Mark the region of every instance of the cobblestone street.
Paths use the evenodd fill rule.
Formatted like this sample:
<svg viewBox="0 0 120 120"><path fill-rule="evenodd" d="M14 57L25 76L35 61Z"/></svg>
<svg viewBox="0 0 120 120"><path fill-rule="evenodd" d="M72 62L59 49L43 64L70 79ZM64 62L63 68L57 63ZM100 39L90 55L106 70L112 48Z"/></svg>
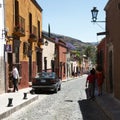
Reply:
<svg viewBox="0 0 120 120"><path fill-rule="evenodd" d="M9 117L4 120L13 120L11 119L18 120L109 120L97 105L95 101L90 101L86 100L85 89L85 84L86 76L84 76L77 79L65 82L62 83L62 89L57 94L47 93L39 93L39 98L44 97L41 101L37 100L39 101L33 103L26 107L16 112Z"/></svg>

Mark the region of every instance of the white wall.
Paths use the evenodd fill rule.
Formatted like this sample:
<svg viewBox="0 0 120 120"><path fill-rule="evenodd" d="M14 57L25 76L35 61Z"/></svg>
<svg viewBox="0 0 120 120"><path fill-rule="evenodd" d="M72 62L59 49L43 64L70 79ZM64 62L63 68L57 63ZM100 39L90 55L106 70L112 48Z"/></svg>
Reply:
<svg viewBox="0 0 120 120"><path fill-rule="evenodd" d="M54 55L55 47L55 43L51 42L52 41L47 40L48 42L48 46L43 45L43 55L42 59L43 63L42 66L43 64L42 69L43 71L44 68L44 57L47 57L47 69L51 69L51 60L54 60ZM46 41L46 39L43 40Z"/></svg>
<svg viewBox="0 0 120 120"><path fill-rule="evenodd" d="M5 0L0 0L0 19L1 17L0 22L0 93L3 92L4 92L5 88L5 73L4 58L4 47L5 41L4 34L2 35L3 32L1 31L4 30L5 26L4 28L4 5L3 1Z"/></svg>

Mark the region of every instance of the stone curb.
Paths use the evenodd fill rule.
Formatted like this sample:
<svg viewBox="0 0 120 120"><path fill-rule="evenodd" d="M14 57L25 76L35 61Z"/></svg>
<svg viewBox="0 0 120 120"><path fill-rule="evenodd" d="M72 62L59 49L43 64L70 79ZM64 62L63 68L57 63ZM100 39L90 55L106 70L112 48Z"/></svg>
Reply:
<svg viewBox="0 0 120 120"><path fill-rule="evenodd" d="M22 108L26 106L34 101L38 99L38 96L35 96L29 99L24 100L23 103L20 104L14 107L10 107L12 108L10 109L5 112L0 114L0 119L1 119L5 118L9 116L13 113Z"/></svg>

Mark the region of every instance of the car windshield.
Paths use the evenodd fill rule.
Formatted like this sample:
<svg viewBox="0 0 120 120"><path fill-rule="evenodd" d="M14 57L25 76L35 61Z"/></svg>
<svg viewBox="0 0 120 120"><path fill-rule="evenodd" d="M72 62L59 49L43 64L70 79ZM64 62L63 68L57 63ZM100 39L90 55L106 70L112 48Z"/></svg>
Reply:
<svg viewBox="0 0 120 120"><path fill-rule="evenodd" d="M55 78L55 73L53 72L41 72L43 73L39 73L38 76L41 78Z"/></svg>

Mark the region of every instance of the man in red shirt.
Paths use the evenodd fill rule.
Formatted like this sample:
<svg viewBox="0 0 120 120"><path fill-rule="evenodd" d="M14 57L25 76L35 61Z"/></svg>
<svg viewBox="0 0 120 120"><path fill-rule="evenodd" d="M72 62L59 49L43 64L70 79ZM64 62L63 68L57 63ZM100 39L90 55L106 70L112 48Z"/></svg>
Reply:
<svg viewBox="0 0 120 120"><path fill-rule="evenodd" d="M96 78L95 71L93 68L91 71L90 69L90 74L88 76L86 80L86 88L88 85L88 93L89 95L88 94L89 98L87 99L94 99L95 95L94 97L95 86L95 82Z"/></svg>

